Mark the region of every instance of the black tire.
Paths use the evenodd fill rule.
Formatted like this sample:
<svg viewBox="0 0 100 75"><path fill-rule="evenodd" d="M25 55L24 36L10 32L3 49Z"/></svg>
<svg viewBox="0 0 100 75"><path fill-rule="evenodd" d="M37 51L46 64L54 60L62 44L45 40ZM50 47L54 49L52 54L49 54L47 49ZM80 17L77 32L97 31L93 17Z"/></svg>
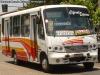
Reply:
<svg viewBox="0 0 100 75"><path fill-rule="evenodd" d="M94 65L94 63L83 63L84 67L86 70L90 70L93 69Z"/></svg>
<svg viewBox="0 0 100 75"><path fill-rule="evenodd" d="M46 73L52 72L51 71L52 68L48 61L48 59L46 55L45 54L42 58L41 56L41 62L42 70Z"/></svg>
<svg viewBox="0 0 100 75"><path fill-rule="evenodd" d="M15 52L14 54L14 58L13 56L14 62L15 65L19 65L23 62L17 58L17 54Z"/></svg>
<svg viewBox="0 0 100 75"><path fill-rule="evenodd" d="M98 48L98 61L100 64L100 48Z"/></svg>

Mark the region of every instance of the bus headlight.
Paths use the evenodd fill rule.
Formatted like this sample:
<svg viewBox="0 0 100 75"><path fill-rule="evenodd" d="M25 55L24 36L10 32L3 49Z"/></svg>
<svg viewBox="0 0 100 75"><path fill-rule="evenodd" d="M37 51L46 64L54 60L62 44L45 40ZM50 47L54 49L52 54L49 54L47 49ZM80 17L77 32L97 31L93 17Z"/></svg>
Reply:
<svg viewBox="0 0 100 75"><path fill-rule="evenodd" d="M61 50L63 50L63 47L58 48Z"/></svg>
<svg viewBox="0 0 100 75"><path fill-rule="evenodd" d="M96 50L98 47L96 44L93 44L93 50Z"/></svg>
<svg viewBox="0 0 100 75"><path fill-rule="evenodd" d="M56 50L58 50L58 47L53 48Z"/></svg>
<svg viewBox="0 0 100 75"><path fill-rule="evenodd" d="M94 43L93 45L94 49L96 46Z"/></svg>
<svg viewBox="0 0 100 75"><path fill-rule="evenodd" d="M64 52L64 47L62 46L56 46L55 48L54 46L54 51L60 52Z"/></svg>
<svg viewBox="0 0 100 75"><path fill-rule="evenodd" d="M97 45L96 44L92 44L90 45L89 46L89 50L93 50L97 49Z"/></svg>

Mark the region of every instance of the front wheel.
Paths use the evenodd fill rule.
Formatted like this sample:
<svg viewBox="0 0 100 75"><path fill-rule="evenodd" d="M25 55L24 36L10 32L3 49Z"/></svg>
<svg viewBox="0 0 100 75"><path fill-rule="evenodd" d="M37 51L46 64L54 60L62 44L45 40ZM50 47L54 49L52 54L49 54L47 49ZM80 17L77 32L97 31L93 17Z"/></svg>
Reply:
<svg viewBox="0 0 100 75"><path fill-rule="evenodd" d="M85 68L85 69L89 70L93 69L94 63L83 63L83 64Z"/></svg>
<svg viewBox="0 0 100 75"><path fill-rule="evenodd" d="M48 59L46 55L45 54L42 58L41 56L41 62L42 68L44 72L50 72L51 70L51 66L48 61Z"/></svg>

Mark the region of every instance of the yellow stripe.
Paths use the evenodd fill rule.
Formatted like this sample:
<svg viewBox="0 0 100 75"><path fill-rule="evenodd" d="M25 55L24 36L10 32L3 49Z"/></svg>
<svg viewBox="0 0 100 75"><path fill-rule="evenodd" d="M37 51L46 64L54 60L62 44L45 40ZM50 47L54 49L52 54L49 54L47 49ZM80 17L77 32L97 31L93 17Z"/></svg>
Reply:
<svg viewBox="0 0 100 75"><path fill-rule="evenodd" d="M14 51L15 50L18 52L25 52L23 48L20 48L14 47ZM2 50L6 50L7 46L2 46ZM10 51L12 51L12 47L10 47Z"/></svg>

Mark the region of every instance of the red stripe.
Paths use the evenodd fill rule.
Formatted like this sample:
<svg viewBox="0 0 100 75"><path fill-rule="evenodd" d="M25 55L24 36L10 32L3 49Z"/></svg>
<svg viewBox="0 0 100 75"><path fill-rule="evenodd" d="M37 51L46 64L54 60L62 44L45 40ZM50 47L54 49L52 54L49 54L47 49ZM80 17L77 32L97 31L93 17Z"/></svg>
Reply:
<svg viewBox="0 0 100 75"><path fill-rule="evenodd" d="M31 56L31 54L34 60L36 57L35 50L36 49L32 47L21 39L19 38L17 39L9 39L10 42L19 42L24 46L27 51L28 55ZM8 39L7 38L3 38L2 41L8 41Z"/></svg>
<svg viewBox="0 0 100 75"><path fill-rule="evenodd" d="M80 40L76 39L71 39L73 40L68 40L64 42L63 43L63 44L67 44L78 43L83 43L83 40L79 39Z"/></svg>

